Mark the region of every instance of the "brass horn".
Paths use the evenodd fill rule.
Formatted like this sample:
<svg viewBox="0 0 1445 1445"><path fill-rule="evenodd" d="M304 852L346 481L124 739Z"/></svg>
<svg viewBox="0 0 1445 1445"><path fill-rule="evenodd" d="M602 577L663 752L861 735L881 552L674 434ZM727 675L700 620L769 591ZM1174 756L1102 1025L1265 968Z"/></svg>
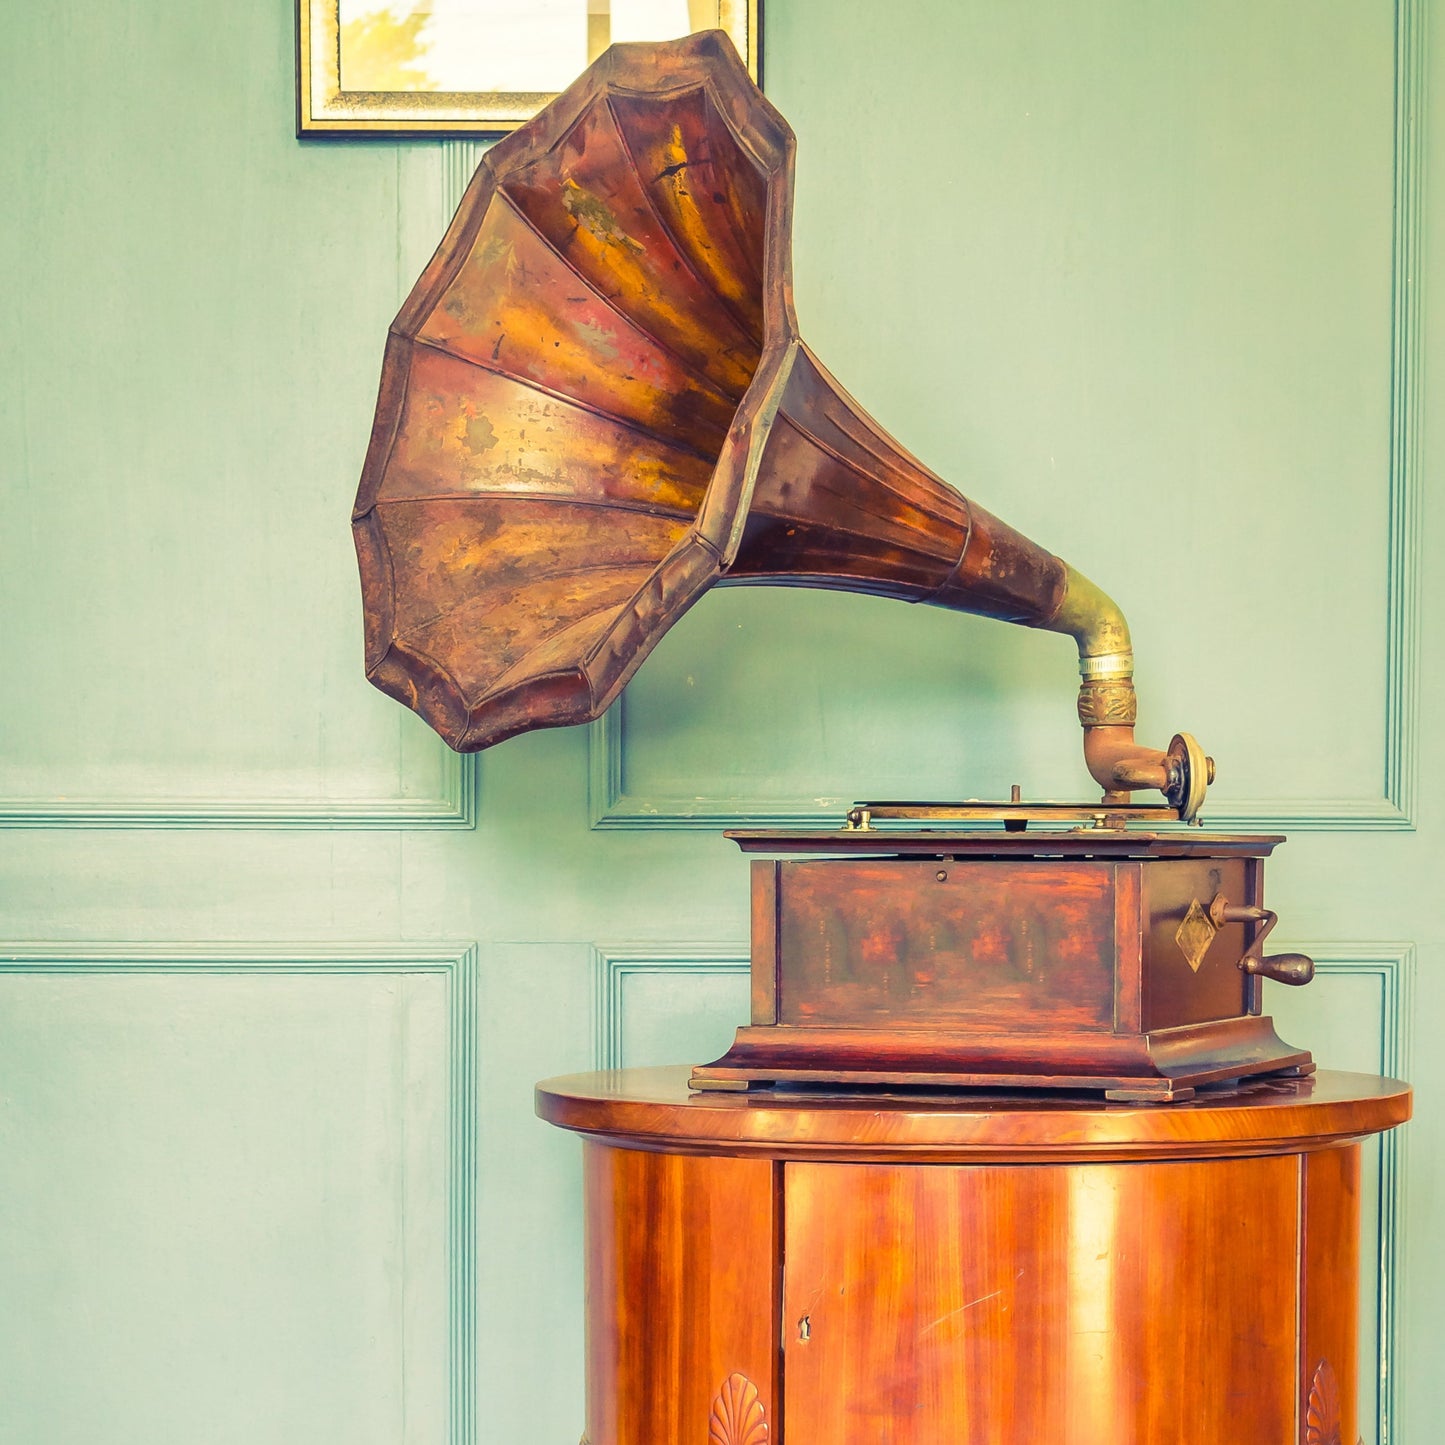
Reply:
<svg viewBox="0 0 1445 1445"><path fill-rule="evenodd" d="M1197 813L1213 767L1185 734L1166 753L1136 745L1130 634L1120 609L1073 568L962 496L900 447L839 386L800 340L790 289L794 134L753 83L722 32L704 32L671 43L614 45L565 94L485 154L441 245L391 326L373 432L353 517L366 616L366 668L374 684L419 712L455 750L474 751L533 728L591 721L610 705L663 633L711 585L742 582L845 589L935 605L1066 633L1078 641L1085 762L1109 801L1124 802L1130 789L1159 788L1185 818Z"/></svg>

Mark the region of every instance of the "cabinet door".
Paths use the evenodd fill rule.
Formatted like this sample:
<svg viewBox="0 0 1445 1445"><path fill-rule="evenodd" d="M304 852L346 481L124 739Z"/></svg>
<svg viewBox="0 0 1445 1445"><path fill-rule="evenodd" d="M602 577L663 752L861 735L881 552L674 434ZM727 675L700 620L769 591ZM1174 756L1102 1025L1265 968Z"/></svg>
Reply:
<svg viewBox="0 0 1445 1445"><path fill-rule="evenodd" d="M774 1165L770 1161L665 1155L591 1144L586 1145L587 1234L588 1434L589 1445L704 1445L710 1438L722 1445L763 1445L772 1419L776 1360L775 1301Z"/></svg>
<svg viewBox="0 0 1445 1445"><path fill-rule="evenodd" d="M929 1167L792 1164L785 1166L784 1390L788 1439L867 1445L1035 1445L1043 1440L1078 1445L1218 1445L1277 1445L1296 1438L1299 1158L1033 1167Z"/></svg>

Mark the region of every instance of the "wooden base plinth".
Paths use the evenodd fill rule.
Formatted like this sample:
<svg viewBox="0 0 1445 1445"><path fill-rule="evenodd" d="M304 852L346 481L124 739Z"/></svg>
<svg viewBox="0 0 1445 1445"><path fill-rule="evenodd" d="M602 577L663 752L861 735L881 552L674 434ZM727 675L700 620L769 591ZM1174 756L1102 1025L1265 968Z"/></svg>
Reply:
<svg viewBox="0 0 1445 1445"><path fill-rule="evenodd" d="M942 1030L874 1031L768 1025L739 1028L733 1046L720 1060L692 1069L690 1087L700 1090L735 1090L767 1085L833 1085L845 1088L889 1087L1081 1090L1097 1091L1112 1100L1167 1103L1190 1099L1199 1086L1288 1071L1296 1076L1314 1071L1311 1055L1281 1041L1268 1017L1244 1017L1145 1033L1100 1035L1096 1032L1034 1033L1023 1051L1017 1037Z"/></svg>

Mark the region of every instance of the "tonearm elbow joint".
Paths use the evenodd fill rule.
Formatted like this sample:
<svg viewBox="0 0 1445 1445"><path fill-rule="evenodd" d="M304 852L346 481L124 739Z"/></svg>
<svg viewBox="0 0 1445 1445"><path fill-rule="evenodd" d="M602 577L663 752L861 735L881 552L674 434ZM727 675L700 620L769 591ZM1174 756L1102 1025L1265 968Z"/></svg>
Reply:
<svg viewBox="0 0 1445 1445"><path fill-rule="evenodd" d="M1143 747L1133 738L1138 706L1133 681L1133 652L1127 624L1115 602L1084 576L1068 566L1064 599L1046 627L1072 635L1078 643L1081 680L1077 713L1084 732L1084 759L1092 777L1103 788L1106 802L1126 803L1132 790L1152 789L1161 792L1183 821L1190 821L1199 814L1208 787L1214 780L1214 765L1189 733L1176 734L1165 751Z"/></svg>

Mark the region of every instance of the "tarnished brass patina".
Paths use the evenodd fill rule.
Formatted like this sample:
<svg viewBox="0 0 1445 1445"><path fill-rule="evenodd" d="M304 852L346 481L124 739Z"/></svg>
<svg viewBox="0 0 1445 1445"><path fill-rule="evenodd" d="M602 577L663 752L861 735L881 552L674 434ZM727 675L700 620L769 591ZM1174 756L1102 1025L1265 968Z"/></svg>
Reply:
<svg viewBox="0 0 1445 1445"><path fill-rule="evenodd" d="M1174 934L1175 940L1191 971L1197 974L1209 947L1213 942L1218 932L1218 927L1197 899L1193 899Z"/></svg>
<svg viewBox="0 0 1445 1445"><path fill-rule="evenodd" d="M1293 986L1308 984L1314 978L1314 961L1307 956L1293 953L1263 956L1263 944L1278 922L1276 913L1259 905L1234 905L1220 892L1212 899L1208 912L1209 919L1216 929L1221 929L1228 924L1241 923L1256 925L1251 943L1240 961L1239 966L1244 972Z"/></svg>
<svg viewBox="0 0 1445 1445"><path fill-rule="evenodd" d="M801 342L793 306L790 257L794 138L719 31L664 44L614 46L556 102L485 155L444 240L391 328L372 438L354 513L367 625L366 666L372 682L417 711L457 750L477 750L529 729L590 721L607 708L667 629L711 586L729 582L836 588L940 606L1067 634L1077 642L1085 761L1109 808L1125 807L1133 789L1159 790L1183 819L1197 815L1213 768L1187 734L1163 751L1136 743L1132 644L1121 611L1095 584L936 477L876 425Z"/></svg>

